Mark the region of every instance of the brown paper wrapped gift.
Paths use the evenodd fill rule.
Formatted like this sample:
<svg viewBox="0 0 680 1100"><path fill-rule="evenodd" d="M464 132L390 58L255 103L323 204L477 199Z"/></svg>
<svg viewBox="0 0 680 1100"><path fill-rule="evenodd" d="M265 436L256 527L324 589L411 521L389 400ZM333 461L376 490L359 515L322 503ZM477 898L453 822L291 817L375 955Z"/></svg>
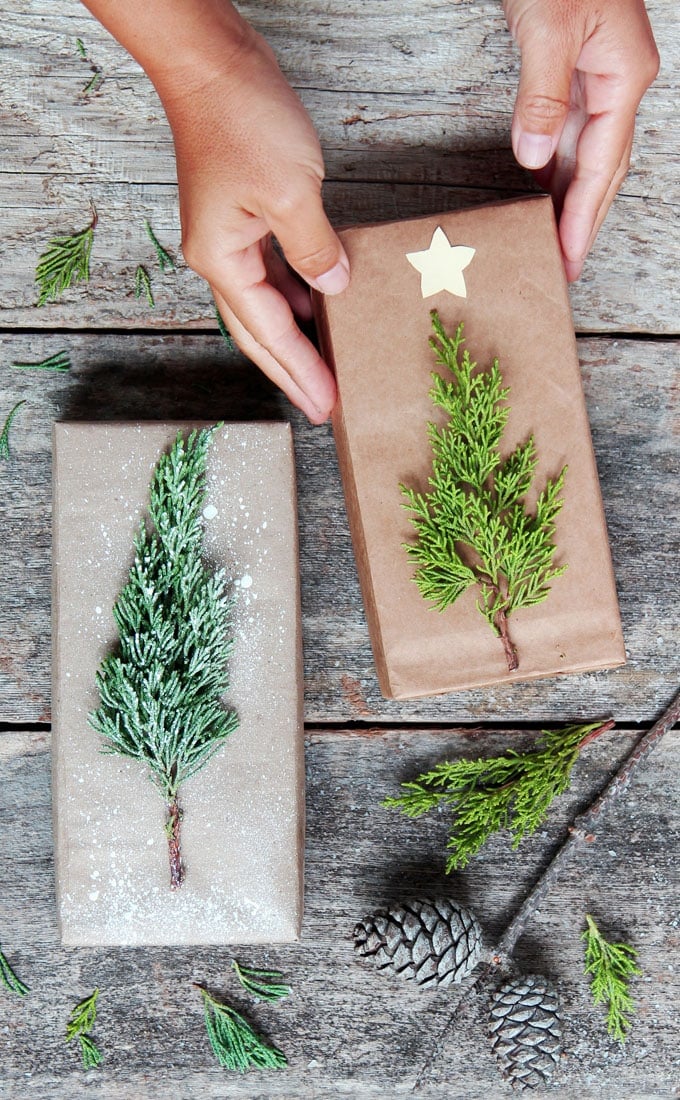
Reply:
<svg viewBox="0 0 680 1100"><path fill-rule="evenodd" d="M340 233L353 271L349 289L337 297L315 297L323 353L336 371L339 398L333 422L351 530L380 685L386 697L409 698L496 683L620 665L625 658L613 573L562 265L550 199L538 197L403 222L348 229ZM508 623L519 654L519 669L509 674L502 646L475 606L479 595L474 585L443 613L432 609L413 582L414 568L402 545L414 542L414 531L399 488L400 482L425 492L432 462L426 422L446 422L429 397L432 370L439 369L429 345L432 308L438 311L446 331L452 334L461 320L472 359L485 368L498 356L504 384L510 387L510 417L500 446L503 455L534 434L539 462L533 485L539 489L567 463L564 505L557 522L555 563L569 566L541 605L513 612ZM434 236L461 257L458 272L429 275L429 286L406 255L429 250Z"/></svg>
<svg viewBox="0 0 680 1100"><path fill-rule="evenodd" d="M159 455L174 442L179 424L100 425L56 424L54 443L54 536L53 803L58 915L62 942L73 945L198 944L285 942L298 939L302 911L304 791L300 627L295 486L290 427L282 424L228 424L217 432L210 447L204 539L207 558L234 579L234 648L229 662L230 688L226 702L238 712L239 726L205 767L182 786L182 846L187 875L181 889L170 891L164 801L141 763L101 752L105 741L88 725L88 714L100 704L94 676L103 657L118 641L111 608L128 576L139 519L147 513L150 480Z"/></svg>

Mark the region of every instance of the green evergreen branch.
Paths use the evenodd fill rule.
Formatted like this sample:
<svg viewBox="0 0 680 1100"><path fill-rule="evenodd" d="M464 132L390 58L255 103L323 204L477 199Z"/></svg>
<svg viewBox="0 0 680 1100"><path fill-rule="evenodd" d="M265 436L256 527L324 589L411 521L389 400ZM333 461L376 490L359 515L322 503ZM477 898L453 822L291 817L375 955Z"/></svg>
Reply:
<svg viewBox="0 0 680 1100"><path fill-rule="evenodd" d="M11 992L13 992L22 997L26 995L29 991L29 987L24 984L18 977L4 954L0 947L0 982Z"/></svg>
<svg viewBox="0 0 680 1100"><path fill-rule="evenodd" d="M231 965L242 987L254 997L262 1001L275 1002L291 994L291 987L283 981L283 975L278 971L252 968L240 965L237 960L233 960Z"/></svg>
<svg viewBox="0 0 680 1100"><path fill-rule="evenodd" d="M175 262L170 254L159 242L149 221L145 220L144 225L147 233L156 253L159 265L163 274L167 271L171 272L175 272Z"/></svg>
<svg viewBox="0 0 680 1100"><path fill-rule="evenodd" d="M82 38L76 38L75 42L77 51L82 60L89 64L93 75L88 82L83 88L81 94L84 95L96 90L104 79L101 67L92 61L88 56Z"/></svg>
<svg viewBox="0 0 680 1100"><path fill-rule="evenodd" d="M72 1010L66 1028L66 1041L69 1042L78 1037L80 1045L82 1061L85 1068L91 1068L100 1064L103 1059L102 1054L89 1034L95 1024L97 1013L97 1001L100 992L96 987L92 994L80 1001Z"/></svg>
<svg viewBox="0 0 680 1100"><path fill-rule="evenodd" d="M634 1003L628 989L631 978L642 973L635 963L639 952L624 943L610 943L602 935L592 917L587 913L586 918L587 926L581 937L585 942L585 975L592 975L591 992L594 1005L605 1002L607 1006L607 1024L609 1035L624 1044L631 1025L629 1015L635 1013Z"/></svg>
<svg viewBox="0 0 680 1100"><path fill-rule="evenodd" d="M231 603L224 569L212 573L202 562L203 538L202 511L205 497L207 453L216 428L193 431L185 442L180 432L171 449L158 461L150 487L150 530L143 520L134 542L135 556L129 577L112 610L120 638L119 650L104 659L96 676L101 705L89 718L91 726L107 740L107 751L142 761L165 800L172 889L181 885L184 875L181 859L179 787L204 767L238 725L236 713L223 707L222 697L228 689L227 660L233 644L230 638Z"/></svg>
<svg viewBox="0 0 680 1100"><path fill-rule="evenodd" d="M219 330L229 350L236 350L236 346L228 330L217 305L215 305L215 314Z"/></svg>
<svg viewBox="0 0 680 1100"><path fill-rule="evenodd" d="M46 250L39 258L36 270L36 281L40 287L37 305L42 306L47 302L55 299L75 282L80 280L89 281L89 266L94 234L98 219L96 211L93 206L93 215L91 223L85 228L69 236L59 236L51 239Z"/></svg>
<svg viewBox="0 0 680 1100"><path fill-rule="evenodd" d="M0 434L0 459L9 459L10 455L9 440L9 434L14 419L19 409L27 401L21 400L15 404L15 405L7 416Z"/></svg>
<svg viewBox="0 0 680 1100"><path fill-rule="evenodd" d="M150 308L154 308L155 304L150 277L147 270L143 265L139 264L136 269L134 290L135 298L138 299L144 295Z"/></svg>
<svg viewBox="0 0 680 1100"><path fill-rule="evenodd" d="M15 361L11 364L13 368L19 369L52 371L53 372L68 372L71 367L71 363L69 354L67 350L62 350L40 361L32 362L23 362Z"/></svg>
<svg viewBox="0 0 680 1100"><path fill-rule="evenodd" d="M452 831L447 846L451 852L446 869L447 873L464 868L494 832L508 828L513 836L512 847L517 848L524 836L533 833L545 819L552 800L568 788L572 769L581 749L594 738L613 726L613 722L573 726L557 731L542 731L542 740L536 748L520 754L511 749L496 757L443 762L414 781L401 783L404 795L384 799L383 806L400 810L413 820L438 807L449 809L453 815Z"/></svg>
<svg viewBox="0 0 680 1100"><path fill-rule="evenodd" d="M241 1014L229 1006L216 1000L202 986L197 986L203 996L205 1025L212 1050L220 1064L230 1070L243 1073L251 1067L262 1069L281 1069L287 1065L287 1059L283 1053L266 1042L263 1037L257 1034Z"/></svg>
<svg viewBox="0 0 680 1100"><path fill-rule="evenodd" d="M417 567L414 578L424 598L442 612L474 584L480 589L478 607L503 644L509 671L518 668L517 652L508 634L507 619L514 611L540 603L548 596L551 584L567 567L554 565L556 520L560 511L566 466L555 479L547 481L532 513L527 512L523 500L532 483L537 464L536 446L532 437L502 460L499 447L509 414L508 401L509 389L504 387L497 359L488 370L479 370L463 346L463 324L451 338L444 329L436 311L431 312L434 335L429 341L439 363L449 371L453 378L432 373L431 401L445 412L449 419L443 427L427 424L434 464L425 494L401 484L417 539L404 547Z"/></svg>
<svg viewBox="0 0 680 1100"><path fill-rule="evenodd" d="M75 41L77 51L82 59L87 61L87 55L85 47L82 39L78 37Z"/></svg>

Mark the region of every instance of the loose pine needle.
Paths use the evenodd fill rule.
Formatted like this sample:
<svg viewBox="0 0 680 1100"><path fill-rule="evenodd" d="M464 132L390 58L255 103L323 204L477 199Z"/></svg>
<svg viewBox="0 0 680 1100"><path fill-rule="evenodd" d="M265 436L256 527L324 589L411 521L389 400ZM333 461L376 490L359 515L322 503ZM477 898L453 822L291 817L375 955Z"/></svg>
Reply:
<svg viewBox="0 0 680 1100"><path fill-rule="evenodd" d="M605 1002L607 1006L607 1024L609 1035L624 1044L631 1025L629 1017L635 1010L633 1000L628 989L631 978L642 973L635 963L639 952L624 943L609 943L600 932L594 919L587 913L586 918L587 926L581 937L585 942L585 975L592 975L591 992L594 1005Z"/></svg>
<svg viewBox="0 0 680 1100"><path fill-rule="evenodd" d="M40 361L32 362L22 362L16 361L12 363L12 367L17 369L34 370L40 370L56 372L68 372L71 367L71 363L68 351L62 350Z"/></svg>
<svg viewBox="0 0 680 1100"><path fill-rule="evenodd" d="M5 987L11 992L13 992L22 997L26 995L29 991L29 987L24 984L18 977L0 948L0 980Z"/></svg>
<svg viewBox="0 0 680 1100"><path fill-rule="evenodd" d="M228 1005L219 1002L204 989L198 986L204 1000L204 1014L206 1030L214 1054L220 1064L229 1070L244 1073L251 1067L262 1069L281 1069L287 1065L287 1059L281 1051L268 1045L264 1039L254 1031L242 1015Z"/></svg>
<svg viewBox="0 0 680 1100"><path fill-rule="evenodd" d="M145 267L141 264L137 266L135 273L135 286L134 288L135 298L138 299L144 294L150 308L154 308L155 304L150 277Z"/></svg>
<svg viewBox="0 0 680 1100"><path fill-rule="evenodd" d="M386 798L384 806L400 810L413 820L440 806L453 811L453 825L447 847L451 850L446 869L447 873L464 868L494 833L505 828L511 831L516 849L524 836L533 833L545 819L552 800L568 788L572 769L581 749L586 743L614 725L610 722L576 726L556 731L542 731L542 741L536 749L521 754L511 749L496 757L442 762L431 771L420 775L415 781L402 783L405 793L398 797Z"/></svg>
<svg viewBox="0 0 680 1100"><path fill-rule="evenodd" d="M77 281L89 281L89 266L94 234L97 222L97 215L93 207L93 218L89 226L72 235L55 237L51 239L45 252L41 254L36 269L36 281L40 287L37 305L41 306L57 297Z"/></svg>
<svg viewBox="0 0 680 1100"><path fill-rule="evenodd" d="M219 330L229 350L236 350L236 346L225 324L218 307L215 305L215 314Z"/></svg>
<svg viewBox="0 0 680 1100"><path fill-rule="evenodd" d="M275 1002L291 994L291 987L283 981L283 975L278 971L252 968L239 964L237 960L233 960L231 965L240 983L246 991L259 1000L270 1002Z"/></svg>
<svg viewBox="0 0 680 1100"><path fill-rule="evenodd" d="M175 262L170 254L160 243L149 221L145 219L144 226L156 253L157 259L162 272L175 272Z"/></svg>
<svg viewBox="0 0 680 1100"><path fill-rule="evenodd" d="M89 1033L95 1024L97 1012L97 999L99 995L99 991L96 987L92 994L80 1001L72 1010L66 1027L66 1041L69 1042L78 1037L80 1046L82 1060L84 1068L91 1068L100 1064L104 1058Z"/></svg>
<svg viewBox="0 0 680 1100"><path fill-rule="evenodd" d="M8 415L6 419L0 435L0 459L9 459L10 455L9 440L9 433L14 419L19 409L27 401L21 400L15 404L15 405Z"/></svg>

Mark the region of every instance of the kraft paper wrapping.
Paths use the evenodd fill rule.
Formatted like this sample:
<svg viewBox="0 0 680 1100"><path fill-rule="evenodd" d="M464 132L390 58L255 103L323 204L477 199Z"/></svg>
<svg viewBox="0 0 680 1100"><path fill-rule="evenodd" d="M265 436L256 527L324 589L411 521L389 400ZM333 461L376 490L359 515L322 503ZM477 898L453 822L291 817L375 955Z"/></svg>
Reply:
<svg viewBox="0 0 680 1100"><path fill-rule="evenodd" d="M322 349L337 374L339 397L333 421L349 519L379 681L385 697L404 699L497 683L619 666L625 657L614 578L564 276L550 198L536 197L404 222L348 229L340 234L351 263L350 287L338 297L314 296ZM438 369L429 342L431 309L437 309L448 333L463 320L467 346L478 365L487 366L498 356L511 411L501 445L503 456L533 433L540 460L528 502L532 504L546 480L568 465L562 512L558 519L556 564L569 564L543 604L511 614L508 626L519 653L520 669L509 674L502 645L477 609L478 590L471 588L442 614L424 600L412 578L416 568L401 545L415 540L399 482L425 492L432 464L426 422L445 423L446 417L430 400L431 371ZM467 263L462 272L467 297L441 291L423 299L420 275L405 255L427 249L438 226Z"/></svg>
<svg viewBox="0 0 680 1100"><path fill-rule="evenodd" d="M301 655L295 481L290 427L282 424L228 424L216 433L209 452L205 531L206 559L233 579L235 643L229 665L231 686L225 701L236 709L241 724L206 766L180 788L185 883L175 892L170 891L164 801L141 763L101 752L105 740L88 725L87 716L98 704L95 674L103 657L118 641L111 608L128 575L138 521L147 512L150 480L159 455L173 443L180 425L167 423L112 425L63 423L54 428L53 637L53 804L58 917L62 943L73 945L203 944L288 942L298 939L302 913L304 816L304 782Z"/></svg>

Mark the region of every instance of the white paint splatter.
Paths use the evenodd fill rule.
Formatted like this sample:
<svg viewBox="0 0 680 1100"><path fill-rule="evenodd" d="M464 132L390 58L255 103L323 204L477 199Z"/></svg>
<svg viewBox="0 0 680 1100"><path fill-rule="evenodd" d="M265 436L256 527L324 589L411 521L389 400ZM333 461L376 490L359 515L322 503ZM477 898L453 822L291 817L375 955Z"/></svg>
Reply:
<svg viewBox="0 0 680 1100"><path fill-rule="evenodd" d="M218 511L214 504L208 504L203 510L203 517L207 520L212 520L218 515Z"/></svg>

